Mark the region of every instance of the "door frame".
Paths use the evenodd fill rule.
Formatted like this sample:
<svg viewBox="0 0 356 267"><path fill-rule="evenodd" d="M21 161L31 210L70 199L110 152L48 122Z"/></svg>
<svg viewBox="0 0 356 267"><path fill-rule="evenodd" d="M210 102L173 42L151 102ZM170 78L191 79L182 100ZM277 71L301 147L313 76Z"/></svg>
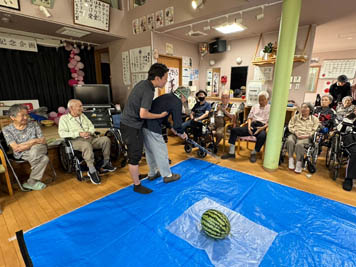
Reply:
<svg viewBox="0 0 356 267"><path fill-rule="evenodd" d="M97 84L101 84L103 83L102 78L101 61L101 54L108 53L110 59L109 49L107 48L103 48L101 49L95 50L94 53L95 62L96 78ZM111 74L110 76L110 83L111 81Z"/></svg>

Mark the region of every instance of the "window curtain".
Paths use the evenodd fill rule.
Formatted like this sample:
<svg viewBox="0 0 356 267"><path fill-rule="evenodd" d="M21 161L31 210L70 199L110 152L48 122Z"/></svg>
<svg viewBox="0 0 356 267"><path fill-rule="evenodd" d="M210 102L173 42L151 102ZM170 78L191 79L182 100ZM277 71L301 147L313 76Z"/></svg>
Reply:
<svg viewBox="0 0 356 267"><path fill-rule="evenodd" d="M40 106L44 106L48 107L48 111L57 111L59 106L66 106L69 99L73 98L73 88L68 85L68 81L72 78L70 70L67 66L70 52L66 51L63 47L57 48L38 46L38 52L32 52L4 49L0 49L0 100L15 100L38 99ZM88 84L96 84L95 68L94 49L90 50L82 49L79 54L84 65L84 82Z"/></svg>

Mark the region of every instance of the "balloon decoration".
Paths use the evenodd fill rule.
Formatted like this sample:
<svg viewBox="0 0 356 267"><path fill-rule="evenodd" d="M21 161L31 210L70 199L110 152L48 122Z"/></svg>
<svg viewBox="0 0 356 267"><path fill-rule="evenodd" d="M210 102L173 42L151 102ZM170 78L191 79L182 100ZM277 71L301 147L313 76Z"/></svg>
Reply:
<svg viewBox="0 0 356 267"><path fill-rule="evenodd" d="M84 64L80 61L81 59L79 55L80 49L76 47L75 49L71 44L67 43L65 47L66 51L71 51L68 60L69 63L67 65L70 70L72 79L69 80L68 83L71 87L77 84L82 85L84 84L84 75L85 75L83 70L84 68Z"/></svg>

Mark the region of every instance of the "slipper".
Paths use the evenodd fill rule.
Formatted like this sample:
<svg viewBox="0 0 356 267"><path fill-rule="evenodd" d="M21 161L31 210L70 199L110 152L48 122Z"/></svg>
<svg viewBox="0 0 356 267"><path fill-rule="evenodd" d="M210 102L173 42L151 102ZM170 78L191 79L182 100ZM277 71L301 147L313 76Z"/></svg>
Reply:
<svg viewBox="0 0 356 267"><path fill-rule="evenodd" d="M46 186L44 183L43 183L39 181L37 182L33 185L27 184L29 183L25 183L24 182L23 187L30 190L41 190L47 187Z"/></svg>

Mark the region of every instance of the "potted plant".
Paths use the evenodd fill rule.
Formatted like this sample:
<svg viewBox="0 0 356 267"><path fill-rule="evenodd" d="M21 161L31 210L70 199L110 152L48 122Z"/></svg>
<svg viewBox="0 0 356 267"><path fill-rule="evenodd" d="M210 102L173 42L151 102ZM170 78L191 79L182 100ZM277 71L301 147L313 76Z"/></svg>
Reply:
<svg viewBox="0 0 356 267"><path fill-rule="evenodd" d="M265 53L264 56L264 60L267 60L269 58L273 51L273 44L270 42L264 47L263 52Z"/></svg>

